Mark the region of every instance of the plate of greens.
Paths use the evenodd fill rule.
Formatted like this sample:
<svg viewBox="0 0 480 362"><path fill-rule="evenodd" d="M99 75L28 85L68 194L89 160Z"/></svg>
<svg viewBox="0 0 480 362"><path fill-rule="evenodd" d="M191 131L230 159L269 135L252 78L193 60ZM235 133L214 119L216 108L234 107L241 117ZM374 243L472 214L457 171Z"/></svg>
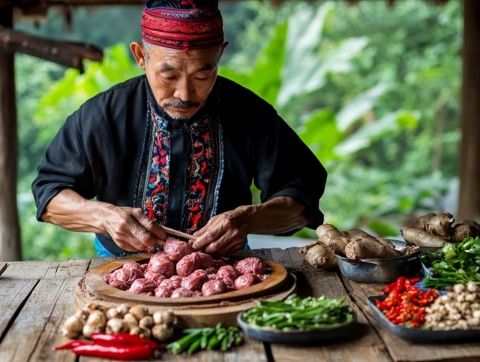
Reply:
<svg viewBox="0 0 480 362"><path fill-rule="evenodd" d="M455 284L467 284L470 280L480 285L480 237L474 238L466 238L459 243L447 243L440 249L434 252L429 253L425 253L421 256L422 266L425 276L423 280L423 286L429 288L444 289Z"/></svg>
<svg viewBox="0 0 480 362"><path fill-rule="evenodd" d="M296 295L291 295L283 301L259 301L257 306L240 313L237 318L237 322L245 334L251 338L265 342L283 344L309 344L344 340L352 337L352 329L356 320L355 314L347 302L345 297L339 298L313 297L301 298Z"/></svg>

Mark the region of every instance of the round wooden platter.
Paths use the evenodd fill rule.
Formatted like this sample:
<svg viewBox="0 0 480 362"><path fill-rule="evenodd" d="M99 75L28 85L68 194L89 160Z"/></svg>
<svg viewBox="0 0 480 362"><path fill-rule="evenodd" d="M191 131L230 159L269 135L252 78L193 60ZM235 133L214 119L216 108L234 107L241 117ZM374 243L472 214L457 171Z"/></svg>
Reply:
<svg viewBox="0 0 480 362"><path fill-rule="evenodd" d="M255 305L257 300L279 300L283 299L295 290L296 282L294 275L289 275L285 268L279 264L271 261L265 261L270 276L263 281L250 287L239 290L206 297L176 298L163 298L145 295L129 293L110 286L104 280L104 276L114 270L121 267L125 262L130 261L142 262L148 260L148 255L142 254L120 259L104 264L87 272L76 288L76 303L79 308L91 302L99 304L105 307L110 307L122 303L126 303L130 305L139 304L146 306L151 311L165 309L173 310L179 319L180 327L214 326L218 321L226 325L236 325L235 318L238 313Z"/></svg>

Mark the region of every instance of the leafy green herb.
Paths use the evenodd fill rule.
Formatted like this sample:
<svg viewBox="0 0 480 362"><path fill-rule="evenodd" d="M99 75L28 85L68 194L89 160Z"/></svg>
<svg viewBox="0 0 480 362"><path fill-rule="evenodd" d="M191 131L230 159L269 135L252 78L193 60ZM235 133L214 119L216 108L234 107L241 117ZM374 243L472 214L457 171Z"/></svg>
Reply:
<svg viewBox="0 0 480 362"><path fill-rule="evenodd" d="M444 288L458 283L465 284L470 280L480 285L480 237L474 238L467 238L458 244L446 243L442 249L432 253L421 255L422 262L431 270L432 274L425 277L424 282L425 287Z"/></svg>
<svg viewBox="0 0 480 362"><path fill-rule="evenodd" d="M243 315L243 320L249 324L256 327L277 329L285 331L298 330L310 330L326 328L341 324L345 324L351 322L354 318L353 312L346 302L345 297L337 299L331 299L323 297L317 298L310 297L306 298L301 298L295 295L291 295L286 300L277 302L265 301L259 301L258 306L248 310Z"/></svg>

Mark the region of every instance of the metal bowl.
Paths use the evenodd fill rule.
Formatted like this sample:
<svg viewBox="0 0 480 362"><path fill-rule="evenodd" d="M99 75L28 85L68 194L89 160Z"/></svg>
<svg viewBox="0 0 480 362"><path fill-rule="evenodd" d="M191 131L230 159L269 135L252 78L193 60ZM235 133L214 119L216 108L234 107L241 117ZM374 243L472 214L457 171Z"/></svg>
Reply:
<svg viewBox="0 0 480 362"><path fill-rule="evenodd" d="M377 258L353 260L341 255L336 254L338 266L342 274L348 278L355 281L369 283L388 283L393 281L400 276L404 276L409 277L418 274L421 267L420 256L420 251L413 254L394 258L382 259ZM407 246L406 242L398 240L393 240L389 239L395 246L398 251Z"/></svg>

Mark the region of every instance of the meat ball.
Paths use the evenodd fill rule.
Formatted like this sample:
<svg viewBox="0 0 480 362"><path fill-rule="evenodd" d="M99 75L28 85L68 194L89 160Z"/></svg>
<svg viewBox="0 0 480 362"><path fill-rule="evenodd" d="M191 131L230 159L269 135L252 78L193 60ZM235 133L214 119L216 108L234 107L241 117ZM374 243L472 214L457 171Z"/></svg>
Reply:
<svg viewBox="0 0 480 362"><path fill-rule="evenodd" d="M204 296L214 295L223 293L227 291L226 285L225 284L222 280L218 279L216 280L210 280L203 284L202 288L202 292Z"/></svg>
<svg viewBox="0 0 480 362"><path fill-rule="evenodd" d="M191 297L195 294L191 291L180 287L174 290L171 295L171 298L178 298Z"/></svg>
<svg viewBox="0 0 480 362"><path fill-rule="evenodd" d="M175 279L176 280L169 279L165 279L158 285L161 286L171 286L175 289L179 288L181 285L181 280Z"/></svg>
<svg viewBox="0 0 480 362"><path fill-rule="evenodd" d="M225 266L220 267L217 272L217 276L222 279L229 278L227 279L232 279L234 280L237 276L237 274L233 266L229 265L225 265Z"/></svg>
<svg viewBox="0 0 480 362"><path fill-rule="evenodd" d="M158 297L162 297L166 298L170 297L173 292L176 288L174 286L167 284L166 285L162 285L158 286L155 290L155 296Z"/></svg>
<svg viewBox="0 0 480 362"><path fill-rule="evenodd" d="M141 264L138 263L133 261L128 261L123 264L122 268L126 270L136 270L140 272L143 272L144 270Z"/></svg>
<svg viewBox="0 0 480 362"><path fill-rule="evenodd" d="M165 278L161 273L156 273L152 271L148 270L147 270L144 275L145 278L150 280L156 285L154 286L159 286L160 284Z"/></svg>
<svg viewBox="0 0 480 362"><path fill-rule="evenodd" d="M150 293L154 292L155 286L155 284L151 280L144 278L139 278L141 279L136 279L131 285L127 292L138 294Z"/></svg>
<svg viewBox="0 0 480 362"><path fill-rule="evenodd" d="M201 269L202 267L202 260L198 252L196 252L185 256L177 263L176 267L176 271L179 276L185 277L189 275L194 271L197 269Z"/></svg>
<svg viewBox="0 0 480 362"><path fill-rule="evenodd" d="M262 260L256 257L248 257L246 258L241 260L237 262L235 266L235 270L240 274L245 274L249 273L257 275L262 274L263 274L265 268L264 264Z"/></svg>
<svg viewBox="0 0 480 362"><path fill-rule="evenodd" d="M197 269L191 274L183 279L181 283L181 287L183 288L191 291L200 290L202 286L202 284L208 280L206 271L201 269Z"/></svg>
<svg viewBox="0 0 480 362"><path fill-rule="evenodd" d="M250 273L249 273L239 276L236 280L235 278L234 285L235 289L238 290L254 285L256 281L256 279L254 275Z"/></svg>
<svg viewBox="0 0 480 362"><path fill-rule="evenodd" d="M170 260L163 254L156 254L151 257L147 269L148 271L161 274L168 278L175 274L175 267L174 263Z"/></svg>
<svg viewBox="0 0 480 362"><path fill-rule="evenodd" d="M163 247L164 252L169 259L174 262L177 262L185 256L192 253L193 251L187 243L177 239L171 238L167 238L167 240Z"/></svg>
<svg viewBox="0 0 480 362"><path fill-rule="evenodd" d="M197 252L200 258L201 268L205 269L215 267L215 260L211 255L201 252Z"/></svg>
<svg viewBox="0 0 480 362"><path fill-rule="evenodd" d="M143 272L138 269L124 269L123 267L113 271L105 276L106 282L113 287L118 288L122 290L127 290L135 280L143 277Z"/></svg>
<svg viewBox="0 0 480 362"><path fill-rule="evenodd" d="M209 280L213 280L218 279L218 278L217 274L211 273L213 274L207 274L208 281Z"/></svg>

